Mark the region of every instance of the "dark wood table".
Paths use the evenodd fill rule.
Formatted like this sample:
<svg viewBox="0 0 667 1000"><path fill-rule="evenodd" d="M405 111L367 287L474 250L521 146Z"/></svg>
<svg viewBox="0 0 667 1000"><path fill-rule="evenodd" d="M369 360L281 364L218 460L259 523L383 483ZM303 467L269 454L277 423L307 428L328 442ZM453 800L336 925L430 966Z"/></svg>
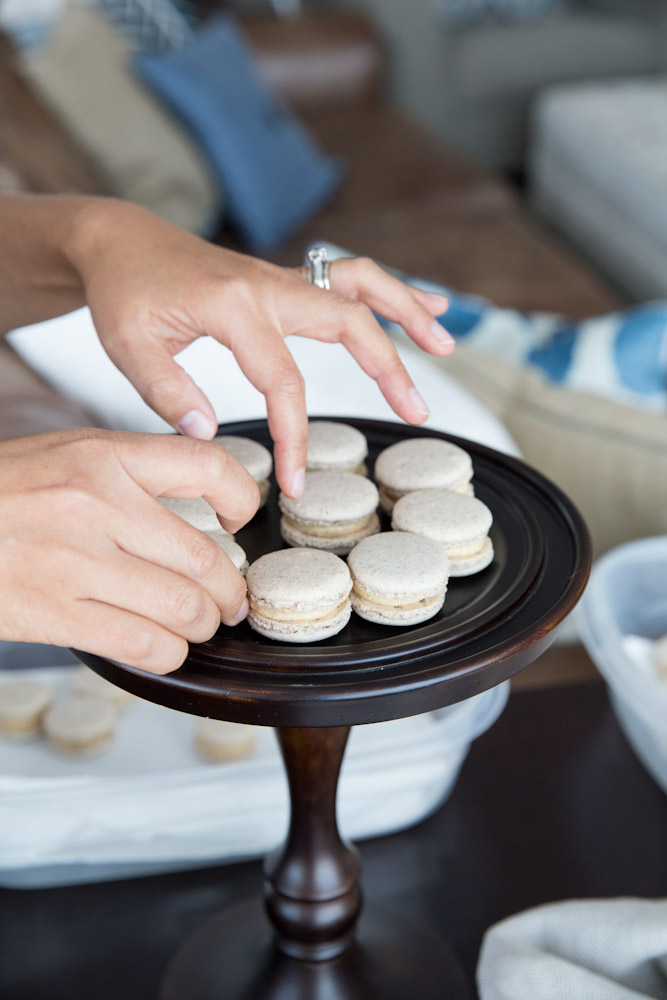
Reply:
<svg viewBox="0 0 667 1000"><path fill-rule="evenodd" d="M425 923L452 946L472 979L484 930L495 921L530 906L557 899L634 895L653 898L667 895L667 798L633 756L612 714L603 683L595 682L514 692L499 722L474 743L451 797L431 818L402 833L362 843L365 891L375 904ZM191 932L228 904L257 896L262 882L261 861L119 882L30 891L0 890L0 994L4 1000L119 1000L151 1000L158 995L160 981L173 952Z"/></svg>

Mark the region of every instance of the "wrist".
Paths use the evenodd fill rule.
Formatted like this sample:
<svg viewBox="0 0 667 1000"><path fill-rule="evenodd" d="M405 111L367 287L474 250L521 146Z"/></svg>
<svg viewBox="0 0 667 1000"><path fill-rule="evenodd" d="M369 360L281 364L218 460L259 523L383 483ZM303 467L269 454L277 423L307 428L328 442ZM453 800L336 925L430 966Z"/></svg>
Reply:
<svg viewBox="0 0 667 1000"><path fill-rule="evenodd" d="M136 216L143 214L144 210L137 206L110 198L85 198L76 200L79 202L72 217L67 238L63 245L63 252L68 263L79 279L85 292L88 282L110 248L117 245L123 234L131 231Z"/></svg>

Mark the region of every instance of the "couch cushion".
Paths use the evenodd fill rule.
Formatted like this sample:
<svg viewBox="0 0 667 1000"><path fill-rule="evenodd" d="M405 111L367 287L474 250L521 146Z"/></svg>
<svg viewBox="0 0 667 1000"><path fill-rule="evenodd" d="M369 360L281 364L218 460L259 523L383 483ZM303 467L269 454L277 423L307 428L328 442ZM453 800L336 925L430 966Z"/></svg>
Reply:
<svg viewBox="0 0 667 1000"><path fill-rule="evenodd" d="M102 166L114 193L123 198L141 204L177 225L195 232L209 232L220 213L220 195L197 149L181 128L134 78L129 70L127 46L101 14L92 8L74 4L65 8L46 48L24 54L22 66L44 101L57 113L80 144Z"/></svg>
<svg viewBox="0 0 667 1000"><path fill-rule="evenodd" d="M220 16L196 33L192 43L177 51L137 56L136 65L139 74L183 121L207 153L211 166L227 194L229 215L251 248L263 250L281 243L329 198L341 178L340 166L320 152L306 130L272 94L260 78L245 43L232 18Z"/></svg>

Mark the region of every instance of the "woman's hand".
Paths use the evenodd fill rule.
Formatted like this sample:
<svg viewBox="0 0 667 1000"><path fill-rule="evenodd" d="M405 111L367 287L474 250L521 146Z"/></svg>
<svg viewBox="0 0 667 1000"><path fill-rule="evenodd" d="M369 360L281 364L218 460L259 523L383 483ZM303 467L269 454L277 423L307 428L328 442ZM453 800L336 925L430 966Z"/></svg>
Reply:
<svg viewBox="0 0 667 1000"><path fill-rule="evenodd" d="M453 349L453 340L433 318L446 310L447 299L408 287L389 275L368 258L340 259L330 266L331 292L307 283L303 268L286 269L209 244L160 220L140 208L112 201L92 200L81 210L67 254L80 276L99 336L109 356L154 410L185 435L207 439L217 432L216 416L208 399L172 357L197 338L207 334L231 350L247 378L266 396L269 427L274 440L277 477L282 490L294 497L301 492L306 461L307 427L303 379L283 339L291 334L344 344L370 377L374 378L394 411L408 422L419 424L429 413L393 345L373 316L371 309L402 325L415 342L431 354L446 355Z"/></svg>
<svg viewBox="0 0 667 1000"><path fill-rule="evenodd" d="M258 487L243 467L215 443L167 435L140 435L84 430L46 434L0 443L0 634L4 639L70 645L157 673L166 673L182 665L189 643L209 640L222 621L231 626L246 616L245 581L216 543L155 502L155 496L205 497L218 513L222 526L233 533L257 511Z"/></svg>

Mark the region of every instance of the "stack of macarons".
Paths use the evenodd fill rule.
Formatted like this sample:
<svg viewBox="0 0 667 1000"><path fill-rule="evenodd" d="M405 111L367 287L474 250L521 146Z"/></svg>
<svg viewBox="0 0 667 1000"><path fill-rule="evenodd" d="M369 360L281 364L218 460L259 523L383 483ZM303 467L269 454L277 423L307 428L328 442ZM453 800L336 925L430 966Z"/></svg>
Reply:
<svg viewBox="0 0 667 1000"><path fill-rule="evenodd" d="M443 606L449 578L479 573L493 561L494 553L489 531L493 522L490 509L474 496L472 458L463 448L437 437L423 436L404 439L380 451L374 466L374 482L367 478L368 443L359 429L338 421L310 420L304 492L297 500L279 492L280 534L290 549L263 555L247 570L250 626L262 635L288 642L310 642L336 634L349 621L350 605L359 616L381 624L406 625L426 621ZM218 541L243 573L247 567L245 555L230 536L223 536L214 511L203 501L162 501L166 506ZM248 438L221 435L216 440L246 466L260 486L265 501L273 462L269 450ZM381 531L378 506L391 517L391 531ZM348 557L347 567L340 557Z"/></svg>

